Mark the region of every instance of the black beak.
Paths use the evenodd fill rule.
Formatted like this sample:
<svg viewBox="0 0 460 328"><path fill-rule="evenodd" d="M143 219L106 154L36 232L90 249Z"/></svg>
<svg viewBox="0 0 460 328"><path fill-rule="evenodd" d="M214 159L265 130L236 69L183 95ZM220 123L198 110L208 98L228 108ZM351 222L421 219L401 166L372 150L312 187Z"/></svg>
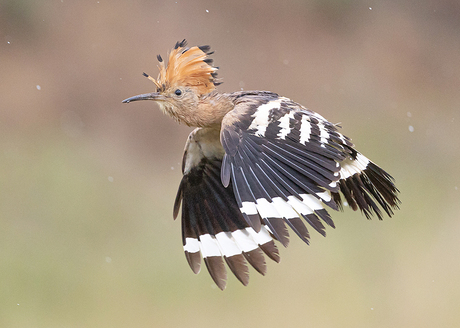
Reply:
<svg viewBox="0 0 460 328"><path fill-rule="evenodd" d="M153 92L155 93L151 93L143 94L139 95L128 98L122 101L122 103L127 103L135 101L144 100L150 100L159 101L164 100L163 96L159 93L157 92Z"/></svg>

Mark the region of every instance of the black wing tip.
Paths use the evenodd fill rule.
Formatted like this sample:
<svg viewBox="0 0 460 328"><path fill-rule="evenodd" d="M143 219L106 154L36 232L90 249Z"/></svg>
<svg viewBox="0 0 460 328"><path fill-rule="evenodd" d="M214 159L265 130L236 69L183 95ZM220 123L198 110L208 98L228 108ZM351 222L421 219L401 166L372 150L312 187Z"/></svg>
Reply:
<svg viewBox="0 0 460 328"><path fill-rule="evenodd" d="M245 258L243 254L239 254L232 256L228 257L224 257L227 264L230 269L237 279L245 286L247 286L249 282L249 272Z"/></svg>
<svg viewBox="0 0 460 328"><path fill-rule="evenodd" d="M376 185L383 185L377 190L382 193L382 195L391 207L395 209L399 209L401 202L398 196L400 192L398 188L394 185L395 180L393 177L381 168L372 162L370 162L366 168L366 173L369 177L372 183Z"/></svg>
<svg viewBox="0 0 460 328"><path fill-rule="evenodd" d="M247 252L243 252L243 254L246 259L251 265L254 269L262 275L266 275L267 269L265 258L263 254L262 246L259 246L259 247L253 250Z"/></svg>
<svg viewBox="0 0 460 328"><path fill-rule="evenodd" d="M279 241L285 248L287 248L289 244L289 232L282 218L265 218L263 219L265 226L266 224L269 229L269 230L275 239Z"/></svg>
<svg viewBox="0 0 460 328"><path fill-rule="evenodd" d="M312 227L319 233L324 237L326 237L326 233L324 225L321 222L316 214L312 213L310 214L301 214L301 215L309 224Z"/></svg>
<svg viewBox="0 0 460 328"><path fill-rule="evenodd" d="M383 220L383 216L380 207L384 210L388 217L392 217L394 214L393 210L398 210L401 203L398 197L399 192L394 183L394 178L381 168L372 162L369 162L364 170L351 176L339 181L340 190L351 208L355 211L359 209L366 217L367 219L371 219L373 215L377 216L379 220ZM339 193L332 195L341 208L341 201Z"/></svg>
<svg viewBox="0 0 460 328"><path fill-rule="evenodd" d="M269 241L269 242L259 245L260 249L271 259L277 263L279 263L281 259L279 253L279 251L276 245L273 240Z"/></svg>
<svg viewBox="0 0 460 328"><path fill-rule="evenodd" d="M188 263L194 274L198 274L200 272L201 268L201 256L200 252L196 252L192 253L187 251L185 251L185 255Z"/></svg>
<svg viewBox="0 0 460 328"><path fill-rule="evenodd" d="M208 270L208 271L218 288L222 290L222 291L226 288L227 274L223 260L221 256L213 256L209 257L204 257L204 261Z"/></svg>
<svg viewBox="0 0 460 328"><path fill-rule="evenodd" d="M310 236L307 228L299 217L295 217L297 218L286 219L286 222L290 227L298 236L298 237L308 245L311 244L309 240Z"/></svg>

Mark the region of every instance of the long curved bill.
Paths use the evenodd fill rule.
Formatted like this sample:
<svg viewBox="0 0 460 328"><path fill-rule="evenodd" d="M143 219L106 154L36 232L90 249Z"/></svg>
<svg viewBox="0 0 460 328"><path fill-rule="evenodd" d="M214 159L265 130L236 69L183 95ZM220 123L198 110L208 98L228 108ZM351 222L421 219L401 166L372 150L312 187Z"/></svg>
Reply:
<svg viewBox="0 0 460 328"><path fill-rule="evenodd" d="M145 100L149 100L160 101L164 100L164 96L157 92L153 92L155 93L151 93L143 94L139 95L128 98L122 101L122 103L129 103L134 101Z"/></svg>

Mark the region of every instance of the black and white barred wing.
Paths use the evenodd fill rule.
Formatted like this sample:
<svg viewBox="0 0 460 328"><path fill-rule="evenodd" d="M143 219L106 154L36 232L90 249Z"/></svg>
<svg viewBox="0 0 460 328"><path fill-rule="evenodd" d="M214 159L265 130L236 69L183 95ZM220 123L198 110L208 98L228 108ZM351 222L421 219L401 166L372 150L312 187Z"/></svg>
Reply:
<svg viewBox="0 0 460 328"><path fill-rule="evenodd" d="M289 235L286 223L303 240L308 243L309 235L305 222L321 234L325 235L325 224L334 227L334 223L325 208L329 207L336 210L341 204L340 191L354 210L359 208L367 215L374 211L381 218L377 203L391 216L391 208L397 206L396 190L389 175L363 156L355 151L350 140L338 132L335 126L316 113L308 110L286 98L264 93L262 96L250 95L239 98L236 107L224 117L221 134L221 141L226 153L223 159L221 174L222 182L225 186L233 186L236 200L245 220L255 231L259 231L261 224L265 225L277 240L287 247Z"/></svg>
<svg viewBox="0 0 460 328"><path fill-rule="evenodd" d="M268 231L263 226L256 231L247 223L242 214L235 199L232 186L226 188L222 185L220 175L221 165L224 152L219 139L219 130L198 128L191 133L186 144L183 160L183 177L177 195L174 207L174 219L178 214L182 203L182 238L185 254L188 262L194 273L198 273L200 269L202 256L212 278L220 289L224 289L227 277L224 260L235 275L245 286L249 282L248 261L260 274L265 274L266 268L264 253L274 260L279 261L278 249Z"/></svg>

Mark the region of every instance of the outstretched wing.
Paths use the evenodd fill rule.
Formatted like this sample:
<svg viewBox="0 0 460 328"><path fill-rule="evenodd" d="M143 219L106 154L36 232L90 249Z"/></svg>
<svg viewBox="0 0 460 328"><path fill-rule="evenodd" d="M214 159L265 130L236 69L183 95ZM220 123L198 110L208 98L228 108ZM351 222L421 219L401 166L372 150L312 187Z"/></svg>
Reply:
<svg viewBox="0 0 460 328"><path fill-rule="evenodd" d="M279 261L278 251L271 236L266 228L262 226L256 231L248 225L241 212L235 199L232 186L224 187L221 182L220 173L222 160L224 152L219 139L219 130L198 128L190 134L185 147L182 170L184 175L178 191L174 207L174 219L178 214L182 203L182 238L185 254L188 262L194 273L199 273L201 264L201 257L203 257L208 270L214 281L221 290L225 288L227 276L223 258L235 276L246 286L249 278L247 261L261 274L265 274L266 268L264 253L274 260Z"/></svg>
<svg viewBox="0 0 460 328"><path fill-rule="evenodd" d="M326 120L321 116L284 97L280 97L276 94L264 92L260 94L254 93L238 96L235 108L223 118L221 134L221 142L225 151L221 172L223 186L232 186L237 203L248 225L258 232L264 224L285 247L289 241L289 235L286 223L303 240L308 243L309 233L304 221L325 237L325 224L334 227L334 223L325 208L337 209L343 206L339 192L342 192L349 205L355 210L360 209L369 218L373 212L381 219L380 205L390 217L393 213L392 209L398 205L397 190L392 181L392 177L354 149L350 140L338 132L336 126Z"/></svg>

